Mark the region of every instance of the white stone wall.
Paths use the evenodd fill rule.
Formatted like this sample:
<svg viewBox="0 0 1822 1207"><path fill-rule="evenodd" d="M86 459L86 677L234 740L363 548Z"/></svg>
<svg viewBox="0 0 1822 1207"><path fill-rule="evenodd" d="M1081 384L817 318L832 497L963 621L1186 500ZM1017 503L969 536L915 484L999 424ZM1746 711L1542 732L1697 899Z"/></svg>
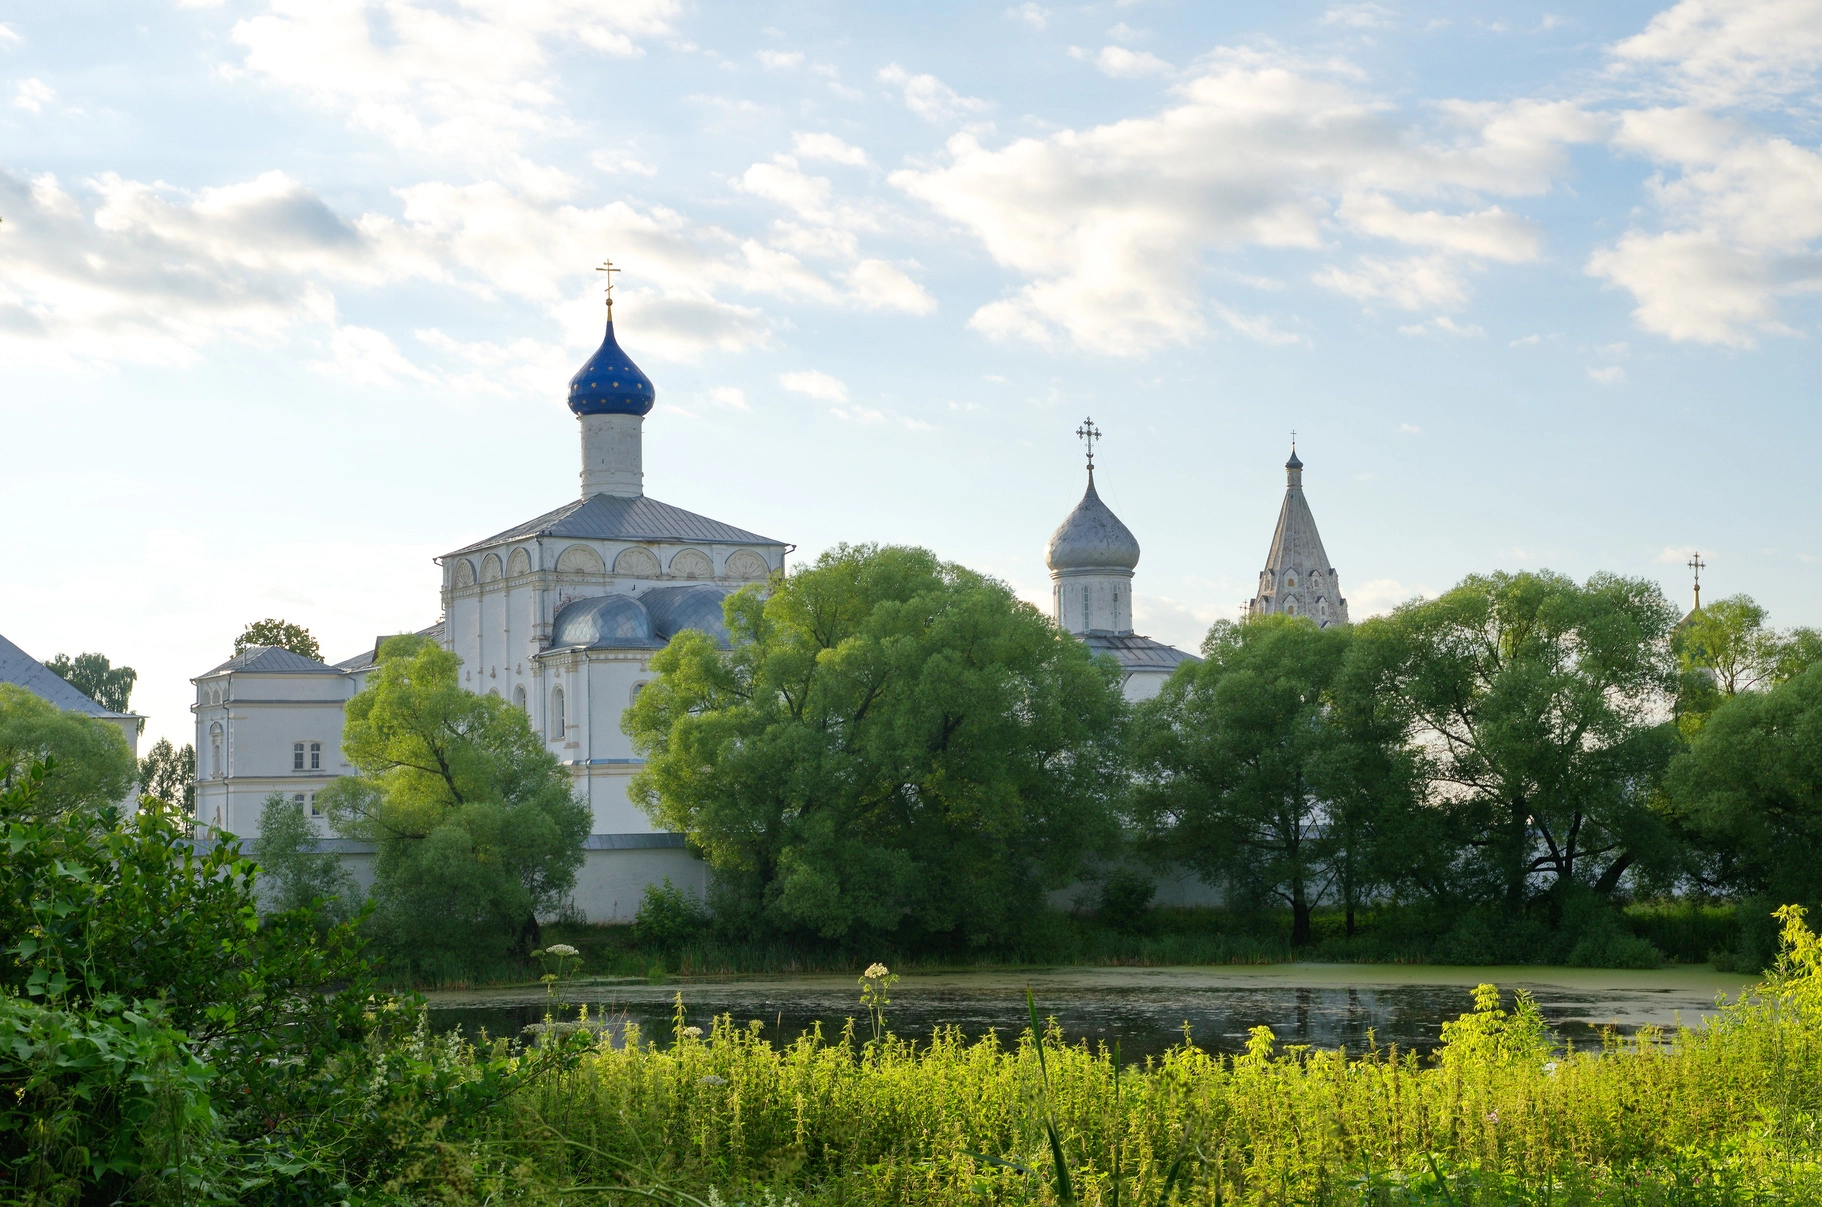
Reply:
<svg viewBox="0 0 1822 1207"><path fill-rule="evenodd" d="M225 673L196 679L196 701L192 706L196 727L197 774L196 815L199 836L212 830L233 833L249 843L257 833L260 813L268 796L276 791L289 799L303 794L307 803L332 777L351 771L341 751L343 704L354 692L349 676L329 670L321 674L273 674ZM295 768L295 745L304 743L304 769ZM318 747L315 767L311 766L312 746Z"/></svg>
<svg viewBox="0 0 1822 1207"><path fill-rule="evenodd" d="M1099 570L1091 572L1053 571L1053 615L1062 630L1078 634L1094 631L1121 634L1132 631L1131 585L1133 572Z"/></svg>

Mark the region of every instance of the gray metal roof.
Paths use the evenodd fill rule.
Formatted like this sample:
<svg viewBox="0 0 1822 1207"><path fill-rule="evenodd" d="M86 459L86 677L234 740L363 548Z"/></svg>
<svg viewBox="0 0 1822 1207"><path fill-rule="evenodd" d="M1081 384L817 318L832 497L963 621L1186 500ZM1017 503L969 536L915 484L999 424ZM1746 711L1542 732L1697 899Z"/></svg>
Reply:
<svg viewBox="0 0 1822 1207"><path fill-rule="evenodd" d="M643 496L628 498L599 494L572 502L518 526L454 551L450 556L465 554L510 541L542 536L594 539L671 541L752 545L779 545L784 543Z"/></svg>
<svg viewBox="0 0 1822 1207"><path fill-rule="evenodd" d="M1051 537L1046 550L1046 563L1053 570L1134 569L1140 559L1140 546L1133 534L1099 498L1090 469L1085 495Z"/></svg>
<svg viewBox="0 0 1822 1207"><path fill-rule="evenodd" d="M351 657L332 664L333 668L346 672L356 672L369 669L377 664L379 647L392 636L398 636L404 634L383 634L376 637L372 646ZM443 621L439 621L412 634L416 636L429 637L439 645L443 644L445 626Z"/></svg>
<svg viewBox="0 0 1822 1207"><path fill-rule="evenodd" d="M1145 670L1157 670L1168 671L1185 662L1200 662L1198 657L1147 637L1135 634L1116 635L1092 632L1080 638L1096 654L1110 654L1126 671Z"/></svg>
<svg viewBox="0 0 1822 1207"><path fill-rule="evenodd" d="M91 716L112 718L138 715L130 713L116 713L105 708L47 668L4 637L0 635L0 683L13 683L65 711L72 711Z"/></svg>
<svg viewBox="0 0 1822 1207"><path fill-rule="evenodd" d="M276 646L255 646L197 678L224 673L280 674L335 673L336 668Z"/></svg>

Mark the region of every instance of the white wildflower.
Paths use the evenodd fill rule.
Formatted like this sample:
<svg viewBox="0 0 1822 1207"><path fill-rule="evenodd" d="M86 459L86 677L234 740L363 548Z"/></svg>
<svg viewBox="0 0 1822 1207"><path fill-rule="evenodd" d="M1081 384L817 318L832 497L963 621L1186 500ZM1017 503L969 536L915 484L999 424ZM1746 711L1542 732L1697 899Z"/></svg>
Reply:
<svg viewBox="0 0 1822 1207"><path fill-rule="evenodd" d="M559 943L551 945L545 949L546 954L552 955L564 958L573 958L580 954L577 948L566 944Z"/></svg>
<svg viewBox="0 0 1822 1207"><path fill-rule="evenodd" d="M863 974L864 978L871 979L883 978L889 975L887 967L881 963L875 962L868 967Z"/></svg>
<svg viewBox="0 0 1822 1207"><path fill-rule="evenodd" d="M690 1039L699 1039L703 1034L703 1030L700 1026L686 1026L682 1031L683 1036Z"/></svg>
<svg viewBox="0 0 1822 1207"><path fill-rule="evenodd" d="M708 1074L698 1079L698 1084L710 1086L722 1086L728 1084L728 1080L715 1074Z"/></svg>

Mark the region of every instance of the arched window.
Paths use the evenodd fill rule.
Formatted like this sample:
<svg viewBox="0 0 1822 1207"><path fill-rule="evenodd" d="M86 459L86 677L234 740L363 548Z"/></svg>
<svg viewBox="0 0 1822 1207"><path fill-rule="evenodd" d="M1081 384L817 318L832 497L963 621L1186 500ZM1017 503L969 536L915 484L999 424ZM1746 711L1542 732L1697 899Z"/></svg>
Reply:
<svg viewBox="0 0 1822 1207"><path fill-rule="evenodd" d="M527 706L527 692L522 684L515 687L513 693L513 702L515 706L522 710L526 710Z"/></svg>
<svg viewBox="0 0 1822 1207"><path fill-rule="evenodd" d="M551 705L550 736L552 740L561 741L566 734L565 707L565 699L563 690L559 687L552 690Z"/></svg>
<svg viewBox="0 0 1822 1207"><path fill-rule="evenodd" d="M322 769L322 743L312 741L309 745L309 769L313 771Z"/></svg>
<svg viewBox="0 0 1822 1207"><path fill-rule="evenodd" d="M211 778L221 778L223 774L223 726L217 722L211 724L209 732L211 752Z"/></svg>

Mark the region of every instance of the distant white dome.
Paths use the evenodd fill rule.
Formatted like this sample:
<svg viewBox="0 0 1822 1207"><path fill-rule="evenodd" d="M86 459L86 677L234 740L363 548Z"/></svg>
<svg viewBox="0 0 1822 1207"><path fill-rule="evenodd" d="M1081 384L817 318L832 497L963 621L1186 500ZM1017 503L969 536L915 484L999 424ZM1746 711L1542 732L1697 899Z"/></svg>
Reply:
<svg viewBox="0 0 1822 1207"><path fill-rule="evenodd" d="M1131 571L1140 559L1140 546L1133 534L1098 497L1091 472L1083 498L1050 538L1046 553L1047 564L1052 571L1106 569Z"/></svg>

